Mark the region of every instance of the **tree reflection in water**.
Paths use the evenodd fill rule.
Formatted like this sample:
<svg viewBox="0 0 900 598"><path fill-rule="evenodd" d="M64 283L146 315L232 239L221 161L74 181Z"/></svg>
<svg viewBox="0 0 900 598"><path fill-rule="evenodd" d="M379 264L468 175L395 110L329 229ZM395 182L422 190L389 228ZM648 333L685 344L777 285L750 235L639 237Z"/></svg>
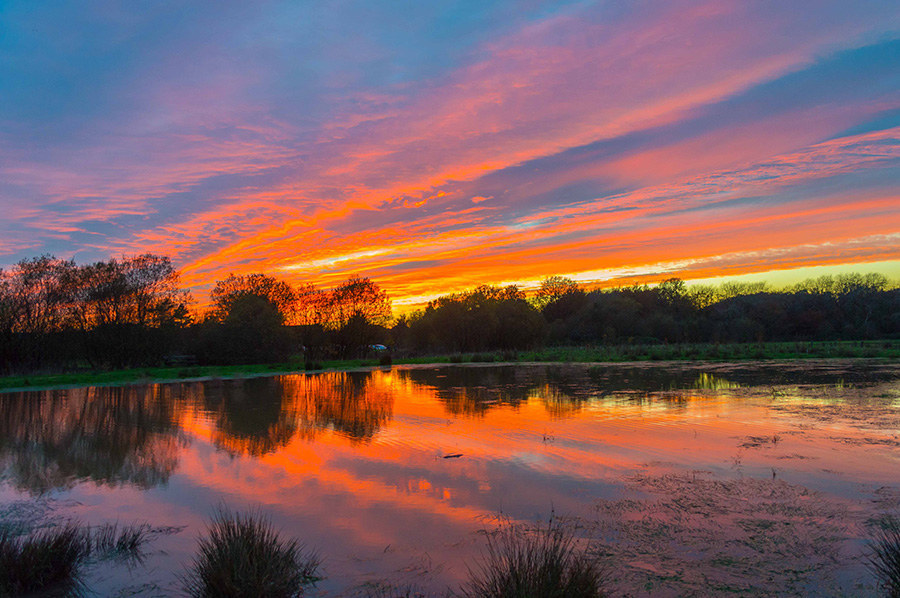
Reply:
<svg viewBox="0 0 900 598"><path fill-rule="evenodd" d="M394 397L389 375L379 372L335 372L310 375L296 375L201 383L194 385L189 394L197 408L204 411L215 427L211 438L216 446L231 453L258 456L273 452L287 445L296 437L312 439L329 429L356 442L368 442L392 418Z"/></svg>
<svg viewBox="0 0 900 598"><path fill-rule="evenodd" d="M269 377L226 381L218 380L194 385L189 396L195 399L199 406L210 415L215 426L212 439L216 446L230 453L258 456L273 452L289 443L297 431L297 422L285 407L289 400L280 377Z"/></svg>
<svg viewBox="0 0 900 598"><path fill-rule="evenodd" d="M693 370L620 366L600 366L589 368L564 365L538 367L503 366L491 367L450 366L430 369L400 370L397 375L433 392L451 415L482 416L491 409L502 405L516 407L527 401L540 401L552 418L564 418L578 413L592 400L608 399L633 401L639 404L659 402L659 405L678 406L688 400L680 393L668 394L662 391L691 389L704 390L720 390L740 386L719 376Z"/></svg>
<svg viewBox="0 0 900 598"><path fill-rule="evenodd" d="M691 398L683 393L658 392L675 388L718 389L734 386L723 378L699 372L648 372L623 368L577 368L557 366L527 368L511 367L451 367L365 372L340 372L161 385L75 389L7 394L0 397L0 475L18 487L37 493L70 487L82 479L110 485L131 484L145 489L166 482L174 471L186 436L178 428L191 413L212 424L211 439L216 446L234 455L260 456L280 450L297 437L313 439L327 430L360 443L368 443L393 417L395 391L402 385L405 393L432 395L440 401L449 414L478 417L500 405L516 407L528 401L539 401L554 419L574 415L591 401L607 399L668 408L681 406Z"/></svg>
<svg viewBox="0 0 900 598"><path fill-rule="evenodd" d="M449 413L455 415L478 416L485 414L491 407L498 405L517 405L528 400L530 390L534 385L531 375L523 369L512 366L490 367L445 367L433 369L420 369L400 370L397 374L418 386L430 390L444 406Z"/></svg>
<svg viewBox="0 0 900 598"><path fill-rule="evenodd" d="M177 466L179 452L186 440L176 429L176 403L167 388L161 385L134 387L103 387L12 393L0 396L0 477L20 489L38 494L71 487L83 480L114 486L128 484L147 489L166 482Z"/></svg>
<svg viewBox="0 0 900 598"><path fill-rule="evenodd" d="M392 419L394 399L393 379L390 372L376 372L336 372L305 376L290 376L284 378L286 389L291 399L291 407L296 417L306 425L306 429L318 431L331 429L355 442L369 442L378 431Z"/></svg>

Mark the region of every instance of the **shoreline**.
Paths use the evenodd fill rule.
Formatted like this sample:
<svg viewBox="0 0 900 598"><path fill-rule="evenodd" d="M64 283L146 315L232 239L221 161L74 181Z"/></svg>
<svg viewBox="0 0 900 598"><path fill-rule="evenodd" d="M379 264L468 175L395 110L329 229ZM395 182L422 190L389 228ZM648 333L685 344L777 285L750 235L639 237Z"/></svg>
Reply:
<svg viewBox="0 0 900 598"><path fill-rule="evenodd" d="M671 368L676 366L715 369L749 366L776 367L789 364L828 365L886 365L900 362L896 356L856 357L808 355L794 357L711 359L652 359L584 361L551 359L517 360L453 361L444 356L435 356L431 361L421 358L399 359L388 365L373 363L358 363L362 360L348 360L333 362L322 368L309 370L289 364L254 364L230 366L206 366L147 368L82 373L0 377L0 394L33 391L60 390L89 387L112 387L244 379L277 376L339 372L368 372L395 368L414 369L456 366L463 367L533 366L571 365L578 366L599 366L631 368Z"/></svg>

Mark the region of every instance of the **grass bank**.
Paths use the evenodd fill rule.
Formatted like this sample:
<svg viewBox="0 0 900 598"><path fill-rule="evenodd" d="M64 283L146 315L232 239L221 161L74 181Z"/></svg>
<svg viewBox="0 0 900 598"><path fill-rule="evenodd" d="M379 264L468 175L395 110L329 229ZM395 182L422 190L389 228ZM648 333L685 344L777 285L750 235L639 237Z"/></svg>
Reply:
<svg viewBox="0 0 900 598"><path fill-rule="evenodd" d="M768 343L722 344L695 343L669 344L628 344L570 347L548 347L534 350L422 355L392 355L392 364L527 362L569 362L573 363L655 361L731 361L841 358L900 359L900 340L869 341L775 342ZM0 390L92 385L109 385L204 378L225 378L305 371L304 360L299 358L278 363L218 366L187 366L153 367L106 371L88 370L64 373L45 373L0 377ZM384 365L382 358L329 360L315 364L316 370L343 370Z"/></svg>

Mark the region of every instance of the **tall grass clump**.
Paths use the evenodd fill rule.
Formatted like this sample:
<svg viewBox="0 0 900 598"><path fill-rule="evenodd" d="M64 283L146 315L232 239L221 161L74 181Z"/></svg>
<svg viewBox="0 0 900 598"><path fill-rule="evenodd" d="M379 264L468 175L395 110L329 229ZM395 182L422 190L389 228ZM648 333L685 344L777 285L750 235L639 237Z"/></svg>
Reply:
<svg viewBox="0 0 900 598"><path fill-rule="evenodd" d="M214 515L205 536L199 540L199 552L182 581L187 594L196 597L223 597L264 596L274 598L301 596L305 585L315 582L319 561L315 553L308 551L295 539L283 539L273 527L270 521L258 512L236 513L221 507Z"/></svg>
<svg viewBox="0 0 900 598"><path fill-rule="evenodd" d="M605 596L602 586L605 576L604 569L596 557L589 555L577 545L573 534L562 527L558 520L551 519L546 528L530 532L519 526L507 524L488 537L488 544L483 562L474 568L469 569L469 580L460 593L467 598L567 598L571 597L598 598Z"/></svg>
<svg viewBox="0 0 900 598"><path fill-rule="evenodd" d="M868 565L878 582L880 589L884 591L883 595L892 598L900 598L900 522L896 519L889 519L884 527L876 533L871 546L871 552Z"/></svg>
<svg viewBox="0 0 900 598"><path fill-rule="evenodd" d="M91 540L88 534L76 524L71 522L61 526L42 530L29 536L15 536L9 528L0 528L0 596L18 596L51 592L74 593L79 584L79 567L91 552Z"/></svg>

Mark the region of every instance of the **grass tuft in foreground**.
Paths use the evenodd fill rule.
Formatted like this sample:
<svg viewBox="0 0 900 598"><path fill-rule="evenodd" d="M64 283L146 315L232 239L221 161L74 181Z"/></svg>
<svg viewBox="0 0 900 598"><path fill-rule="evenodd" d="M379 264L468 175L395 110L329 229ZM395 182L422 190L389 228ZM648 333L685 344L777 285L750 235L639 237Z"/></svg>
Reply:
<svg viewBox="0 0 900 598"><path fill-rule="evenodd" d="M64 594L76 593L79 583L78 576L80 564L91 554L91 537L77 524L70 522L61 526L42 530L29 536L16 536L7 528L0 528L0 596L17 596L55 591Z"/></svg>
<svg viewBox="0 0 900 598"><path fill-rule="evenodd" d="M152 530L147 524L131 525L108 524L92 530L72 521L62 525L45 528L29 535L14 532L11 527L0 526L0 597L35 594L44 595L77 595L82 588L79 577L82 565L90 558L101 560L107 558L140 558L140 547L148 540Z"/></svg>
<svg viewBox="0 0 900 598"><path fill-rule="evenodd" d="M876 534L871 547L872 551L869 562L869 568L875 576L884 596L891 598L900 598L900 521L891 518Z"/></svg>
<svg viewBox="0 0 900 598"><path fill-rule="evenodd" d="M315 553L308 551L295 539L283 539L273 527L270 521L258 512L235 513L221 507L213 517L206 536L199 540L199 553L182 580L185 591L193 597L223 597L264 596L275 598L300 596L305 586L318 580L316 573L320 563Z"/></svg>
<svg viewBox="0 0 900 598"><path fill-rule="evenodd" d="M526 598L539 596L543 598L563 598L576 596L584 598L599 598L605 596L602 586L606 573L597 558L588 554L578 546L572 533L564 528L558 520L551 519L546 528L533 531L514 525L505 524L492 535L488 534L488 545L484 560L479 566L470 569L470 580L461 590L461 594L469 598Z"/></svg>

